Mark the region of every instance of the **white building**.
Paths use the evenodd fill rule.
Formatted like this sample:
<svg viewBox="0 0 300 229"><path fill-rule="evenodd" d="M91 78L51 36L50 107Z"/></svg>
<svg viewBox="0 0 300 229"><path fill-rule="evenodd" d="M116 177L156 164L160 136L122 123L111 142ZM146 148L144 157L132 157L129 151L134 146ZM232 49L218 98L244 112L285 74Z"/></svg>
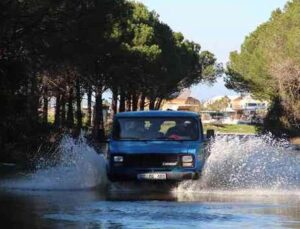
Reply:
<svg viewBox="0 0 300 229"><path fill-rule="evenodd" d="M202 112L203 116L204 122L213 122L217 121L219 122L231 124L242 123L250 123L257 122L261 123L267 112L268 107L269 103L266 101L255 99L249 94L243 94L245 95L233 96L227 96L230 100L228 106L224 109L220 111L206 111ZM226 96L218 96L209 100L204 104L208 105L211 104L225 97Z"/></svg>

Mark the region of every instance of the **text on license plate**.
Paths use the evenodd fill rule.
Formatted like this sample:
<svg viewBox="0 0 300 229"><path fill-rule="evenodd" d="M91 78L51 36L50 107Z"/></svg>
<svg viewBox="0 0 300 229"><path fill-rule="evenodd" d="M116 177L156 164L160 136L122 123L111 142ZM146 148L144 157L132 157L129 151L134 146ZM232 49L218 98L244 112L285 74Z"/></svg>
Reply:
<svg viewBox="0 0 300 229"><path fill-rule="evenodd" d="M137 178L140 179L155 180L166 180L166 178L167 178L165 173L145 173L143 174L138 174Z"/></svg>

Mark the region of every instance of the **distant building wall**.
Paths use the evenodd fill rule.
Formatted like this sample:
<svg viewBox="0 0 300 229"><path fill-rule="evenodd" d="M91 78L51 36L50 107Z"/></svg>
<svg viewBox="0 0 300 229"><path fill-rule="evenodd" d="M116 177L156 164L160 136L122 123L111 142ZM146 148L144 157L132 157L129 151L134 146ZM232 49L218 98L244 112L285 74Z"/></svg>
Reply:
<svg viewBox="0 0 300 229"><path fill-rule="evenodd" d="M269 104L267 101L258 100L253 98L249 95L243 95L236 97L230 98L229 96L230 101L228 106L222 113L224 118L215 118L214 115L217 111L211 111L201 112L205 122L212 122L217 121L225 123L237 123L241 122L246 123L259 122L261 123L267 112ZM221 100L225 96L219 96L209 100L204 104L209 104L218 100Z"/></svg>

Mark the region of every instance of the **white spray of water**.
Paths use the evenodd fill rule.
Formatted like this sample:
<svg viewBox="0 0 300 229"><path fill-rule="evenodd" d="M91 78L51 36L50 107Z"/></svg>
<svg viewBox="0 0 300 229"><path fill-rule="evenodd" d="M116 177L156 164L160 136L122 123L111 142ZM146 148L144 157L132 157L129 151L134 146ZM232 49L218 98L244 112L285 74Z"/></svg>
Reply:
<svg viewBox="0 0 300 229"><path fill-rule="evenodd" d="M275 140L271 136L267 135L265 136L245 138L241 139L237 137L226 137L217 136L210 148L210 155L206 162L201 179L197 181L189 181L180 183L176 191L179 193L192 193L196 192L207 193L224 191L236 193L236 191L249 190L254 193L264 190L271 192L284 190L299 193L300 187L300 153L288 147L287 142ZM101 155L97 154L95 150L87 144L86 139L82 136L77 140L65 135L59 145L56 164L51 166L49 161L40 162L36 172L17 179L13 179L1 182L0 187L20 189L43 190L66 190L87 189L99 186L105 186L108 184L106 174L105 158Z"/></svg>
<svg viewBox="0 0 300 229"><path fill-rule="evenodd" d="M57 162L54 166L49 166L50 162L41 160L39 164L36 172L17 179L9 180L2 183L1 186L7 188L41 190L64 190L83 189L87 189L102 185L105 186L106 182L105 159L102 155L97 154L95 150L87 144L86 140L82 135L78 139L74 139L68 136L64 136L61 141L58 147Z"/></svg>
<svg viewBox="0 0 300 229"><path fill-rule="evenodd" d="M247 137L240 139L239 137L217 136L210 148L210 155L206 162L201 179L197 181L182 182L177 189L178 192L197 192L223 190L235 191L242 190L266 190L272 192L286 190L293 191L300 190L300 153L289 147L288 143L282 140L275 140L271 135Z"/></svg>

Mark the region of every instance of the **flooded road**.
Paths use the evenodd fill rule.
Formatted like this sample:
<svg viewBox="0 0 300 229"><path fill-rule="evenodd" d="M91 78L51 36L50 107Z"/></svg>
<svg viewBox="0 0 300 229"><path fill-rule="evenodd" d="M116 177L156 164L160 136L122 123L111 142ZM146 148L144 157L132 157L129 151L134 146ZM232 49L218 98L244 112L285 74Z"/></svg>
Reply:
<svg viewBox="0 0 300 229"><path fill-rule="evenodd" d="M218 138L211 146L211 153L206 163L201 180L195 181L183 182L176 186L131 183L125 184L111 184L106 180L105 171L105 160L82 140L76 141L65 137L60 146L60 154L57 163L49 165L42 160L34 173L19 173L0 179L0 208L1 226L8 225L13 228L162 228L239 228L243 227L252 228L300 228L300 155L283 142L279 142L265 136L248 139L228 138Z"/></svg>
<svg viewBox="0 0 300 229"><path fill-rule="evenodd" d="M183 193L134 193L110 192L104 193L100 189L91 191L22 191L0 192L0 203L1 225L9 225L13 228L53 228L165 228L238 228L244 227L253 228L300 228L300 197L298 193L269 193L265 192L255 193L210 192L187 195Z"/></svg>

